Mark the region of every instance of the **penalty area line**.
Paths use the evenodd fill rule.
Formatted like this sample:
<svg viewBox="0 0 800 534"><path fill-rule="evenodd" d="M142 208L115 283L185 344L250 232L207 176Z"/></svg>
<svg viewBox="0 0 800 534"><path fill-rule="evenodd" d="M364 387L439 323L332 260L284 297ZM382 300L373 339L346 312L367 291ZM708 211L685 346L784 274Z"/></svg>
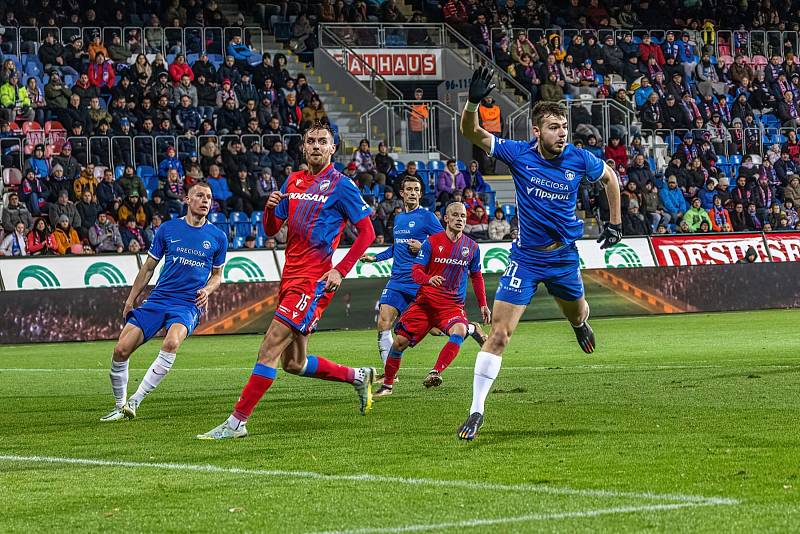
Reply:
<svg viewBox="0 0 800 534"><path fill-rule="evenodd" d="M538 494L633 499L639 500L670 501L687 504L720 505L733 505L741 503L738 499L679 494L663 494L648 492L630 492L605 489L582 489L531 484L506 484L464 480L429 479L364 474L330 474L308 471L275 470L229 467L206 464L193 464L149 462L41 456L0 455L0 461L39 464L60 464L117 468L151 469L190 472L198 472L268 477L290 479L306 479L327 482L365 482L387 484L400 484L412 486L445 487L482 491L503 491Z"/></svg>
<svg viewBox="0 0 800 534"><path fill-rule="evenodd" d="M382 534L425 531L458 528L470 528L518 523L542 521L552 521L576 518L588 518L606 515L664 511L692 507L719 505L721 503L707 502L690 503L685 503L640 505L635 505L567 512L541 513L501 518L493 518L477 519L431 524L420 524L391 527L379 527L317 532L312 534Z"/></svg>

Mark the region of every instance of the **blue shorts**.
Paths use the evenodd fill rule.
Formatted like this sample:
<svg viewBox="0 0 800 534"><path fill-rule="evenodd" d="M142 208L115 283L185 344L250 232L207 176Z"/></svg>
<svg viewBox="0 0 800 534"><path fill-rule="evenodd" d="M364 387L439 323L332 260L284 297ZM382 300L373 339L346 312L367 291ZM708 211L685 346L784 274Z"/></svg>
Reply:
<svg viewBox="0 0 800 534"><path fill-rule="evenodd" d="M398 291L387 286L382 293L379 302L380 305L388 305L396 309L400 315L403 313L415 299L415 294Z"/></svg>
<svg viewBox="0 0 800 534"><path fill-rule="evenodd" d="M523 253L517 247L512 247L509 266L500 279L495 299L515 305L529 305L540 283L544 283L549 293L553 296L566 301L575 301L584 296L584 288L580 270L580 260L577 247L573 244L551 251L535 251L527 250Z"/></svg>
<svg viewBox="0 0 800 534"><path fill-rule="evenodd" d="M187 337L191 334L199 322L200 311L195 305L183 305L156 303L146 300L141 306L128 313L127 322L143 330L145 342L164 328L168 331L173 324L182 324L188 329Z"/></svg>

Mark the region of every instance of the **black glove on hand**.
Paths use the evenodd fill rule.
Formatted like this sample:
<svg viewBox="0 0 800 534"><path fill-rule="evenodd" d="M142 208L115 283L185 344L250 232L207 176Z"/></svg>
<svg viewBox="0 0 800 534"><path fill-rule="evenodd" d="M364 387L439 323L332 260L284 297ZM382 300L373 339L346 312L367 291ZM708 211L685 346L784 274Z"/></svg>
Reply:
<svg viewBox="0 0 800 534"><path fill-rule="evenodd" d="M601 249L609 248L620 242L622 238L622 225L618 224L604 223L604 229L597 240L597 244L602 242Z"/></svg>
<svg viewBox="0 0 800 534"><path fill-rule="evenodd" d="M479 104L485 97L489 95L496 86L492 81L494 70L487 67L480 67L474 71L470 84L468 100L474 104Z"/></svg>

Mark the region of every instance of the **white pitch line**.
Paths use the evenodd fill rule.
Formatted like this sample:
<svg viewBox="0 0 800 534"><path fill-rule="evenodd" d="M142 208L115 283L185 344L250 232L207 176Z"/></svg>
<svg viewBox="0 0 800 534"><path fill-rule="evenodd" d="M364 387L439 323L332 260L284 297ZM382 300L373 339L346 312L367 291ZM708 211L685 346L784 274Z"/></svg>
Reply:
<svg viewBox="0 0 800 534"><path fill-rule="evenodd" d="M401 484L414 486L447 487L471 490L492 491L514 491L543 494L614 498L625 498L643 500L675 501L685 503L725 505L739 504L739 500L728 498L678 494L661 494L646 492L628 492L600 489L580 489L529 484L504 484L462 480L449 480L397 477L367 474L345 475L327 474L309 471L270 470L227 467L205 464L194 464L141 462L60 457L4 455L0 455L0 461L31 463L65 464L119 468L144 468L179 471L217 473L296 479L310 479L331 482L367 482L389 484Z"/></svg>
<svg viewBox="0 0 800 534"><path fill-rule="evenodd" d="M422 524L393 527L371 527L338 531L330 531L318 532L312 534L375 534L413 532L417 532L455 528L468 528L516 523L540 521L550 521L562 519L595 517L603 515L659 511L701 506L711 506L715 503L687 503L644 505L636 505L599 509L569 512L543 513L512 517L479 519L433 524Z"/></svg>

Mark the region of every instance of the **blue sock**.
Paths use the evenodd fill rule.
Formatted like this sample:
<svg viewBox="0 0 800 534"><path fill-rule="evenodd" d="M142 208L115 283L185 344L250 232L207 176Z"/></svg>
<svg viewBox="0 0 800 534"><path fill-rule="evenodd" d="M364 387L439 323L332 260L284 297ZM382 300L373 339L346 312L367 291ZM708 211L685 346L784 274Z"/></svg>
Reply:
<svg viewBox="0 0 800 534"><path fill-rule="evenodd" d="M453 343L459 346L463 343L464 339L465 338L461 336L456 334L452 334L449 338L449 342Z"/></svg>
<svg viewBox="0 0 800 534"><path fill-rule="evenodd" d="M313 355L309 355L307 358L306 363L301 373L302 376L312 376L316 373L319 363L317 357Z"/></svg>

